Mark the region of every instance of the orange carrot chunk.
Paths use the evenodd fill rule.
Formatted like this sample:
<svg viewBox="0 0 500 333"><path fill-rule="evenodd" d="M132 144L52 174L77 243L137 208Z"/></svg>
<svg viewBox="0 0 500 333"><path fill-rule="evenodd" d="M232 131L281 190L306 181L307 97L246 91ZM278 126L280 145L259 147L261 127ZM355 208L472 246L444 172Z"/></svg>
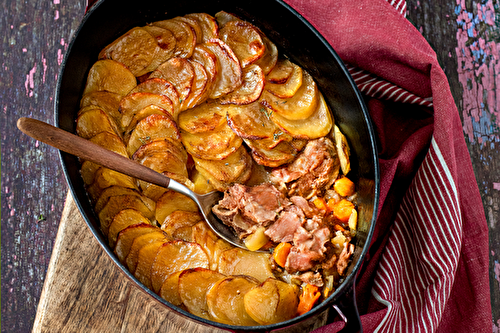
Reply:
<svg viewBox="0 0 500 333"><path fill-rule="evenodd" d="M333 215L337 218L344 223L347 223L351 214L353 209L355 208L353 203L345 199L342 199L333 206Z"/></svg>
<svg viewBox="0 0 500 333"><path fill-rule="evenodd" d="M355 190L355 185L349 178L345 177L342 178L338 179L337 179L334 184L334 190L341 196L345 197L354 194Z"/></svg>
<svg viewBox="0 0 500 333"><path fill-rule="evenodd" d="M314 198L313 202L315 206L319 209L323 211L327 211L327 204L324 198L319 197L315 199Z"/></svg>
<svg viewBox="0 0 500 333"><path fill-rule="evenodd" d="M292 246L290 243L282 242L274 249L273 256L273 257L275 261L279 266L284 267L285 267L286 261L289 254Z"/></svg>
<svg viewBox="0 0 500 333"><path fill-rule="evenodd" d="M321 295L321 294L318 287L307 283L305 287L303 287L301 295L299 296L298 315L301 315L309 311L310 311Z"/></svg>

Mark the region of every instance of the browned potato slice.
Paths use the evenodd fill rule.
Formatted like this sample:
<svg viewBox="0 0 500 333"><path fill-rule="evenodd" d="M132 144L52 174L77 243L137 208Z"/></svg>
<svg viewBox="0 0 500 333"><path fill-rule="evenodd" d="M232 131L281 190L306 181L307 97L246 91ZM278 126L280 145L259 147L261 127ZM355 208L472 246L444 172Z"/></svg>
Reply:
<svg viewBox="0 0 500 333"><path fill-rule="evenodd" d="M210 265L210 270L217 270L220 256L223 251L233 248L229 243L221 239L213 232L205 221L201 221L192 226L192 241L201 245L207 254L209 259Z"/></svg>
<svg viewBox="0 0 500 333"><path fill-rule="evenodd" d="M125 261L128 268L131 273L134 274L138 263L139 255L139 251L145 246L152 243L159 241L166 242L168 237L163 231L159 230L153 232L138 236L134 240Z"/></svg>
<svg viewBox="0 0 500 333"><path fill-rule="evenodd" d="M221 29L229 22L236 20L240 21L242 20L232 14L229 13L224 11L220 11L215 14L215 17L219 26L220 30Z"/></svg>
<svg viewBox="0 0 500 333"><path fill-rule="evenodd" d="M195 73L192 64L186 59L179 57L174 57L160 65L148 78L162 78L172 83L179 95L180 111L182 111L184 106L183 103L191 92ZM175 114L173 119L177 119L177 114Z"/></svg>
<svg viewBox="0 0 500 333"><path fill-rule="evenodd" d="M185 100L181 104L181 110L186 110L191 108L207 99L208 95L207 93L209 85L208 82L208 75L206 71L203 66L199 63L193 60L189 59L189 61L193 68L194 72L194 76L192 88L189 94Z"/></svg>
<svg viewBox="0 0 500 333"><path fill-rule="evenodd" d="M198 170L194 169L191 176L191 181L193 182L194 186L194 191L199 194L205 194L215 190L215 189L212 184L211 185L208 179L203 176Z"/></svg>
<svg viewBox="0 0 500 333"><path fill-rule="evenodd" d="M122 96L116 93L105 91L94 91L90 93L83 96L80 102L80 109L79 114L83 113L85 107L90 106L94 106L102 110L113 120L118 124L121 118L121 115L118 109L120 101Z"/></svg>
<svg viewBox="0 0 500 333"><path fill-rule="evenodd" d="M198 133L212 131L223 125L226 119L226 113L230 106L225 106L212 99L193 108L183 112L179 115L178 122L180 129L193 134Z"/></svg>
<svg viewBox="0 0 500 333"><path fill-rule="evenodd" d="M325 136L329 133L333 125L333 118L326 102L320 93L319 99L319 103L316 109L311 116L304 120L290 120L276 113L272 113L272 120L282 129L295 138L302 139L313 139Z"/></svg>
<svg viewBox="0 0 500 333"><path fill-rule="evenodd" d="M144 182L139 180L139 185L142 190L143 195L156 201L168 190L164 187L162 187L149 183ZM164 175L178 182L183 184L189 188L194 189L193 183L186 177L178 174L167 172L163 172Z"/></svg>
<svg viewBox="0 0 500 333"><path fill-rule="evenodd" d="M156 105L149 105L134 114L134 115L127 127L123 132L124 141L128 142L128 138L129 139L132 132L135 128L138 122L147 117L154 114L167 116L171 118L171 114L163 108Z"/></svg>
<svg viewBox="0 0 500 333"><path fill-rule="evenodd" d="M136 76L140 76L148 72L147 68L153 60L158 46L157 40L147 31L144 29L136 26L107 46L99 53L99 59L112 59L123 64Z"/></svg>
<svg viewBox="0 0 500 333"><path fill-rule="evenodd" d="M114 186L119 186L133 189L137 189L136 181L132 177L125 175L113 170L104 167L100 167L95 173L94 181L91 185L87 190L89 194L93 200L97 200L104 190L109 187Z"/></svg>
<svg viewBox="0 0 500 333"><path fill-rule="evenodd" d="M228 275L246 275L251 276L262 282L270 277L274 277L270 264L270 254L259 252L255 252L244 250L240 248L233 248L222 253L219 259L218 271L223 274Z"/></svg>
<svg viewBox="0 0 500 333"><path fill-rule="evenodd" d="M158 200L156 203L156 207L155 216L158 223L163 224L165 218L175 211L177 210L181 211L194 212L198 212L198 207L196 203L190 198L180 193L173 191L169 190L164 193Z"/></svg>
<svg viewBox="0 0 500 333"><path fill-rule="evenodd" d="M230 106L227 110L227 120L228 124L235 133L242 138L254 140L268 138L272 138L274 133L276 133L279 129L270 118L271 114L268 110L257 101L256 101L247 105L236 105Z"/></svg>
<svg viewBox="0 0 500 333"><path fill-rule="evenodd" d="M169 235L173 236L176 230L182 228L187 227L191 227L203 220L202 215L197 211L193 211L175 210L167 216L164 220L160 222L161 224L161 229Z"/></svg>
<svg viewBox="0 0 500 333"><path fill-rule="evenodd" d="M334 129L333 134L335 141L336 146L338 155L340 160L341 169L343 174L346 175L350 172L350 149L346 138L344 135L336 125L334 125Z"/></svg>
<svg viewBox="0 0 500 333"><path fill-rule="evenodd" d="M185 58L189 58L192 54L194 47L196 44L196 38L194 30L186 23L178 20L174 20L166 20L154 22L152 24L171 31L175 37L176 43L174 54L175 56Z"/></svg>
<svg viewBox="0 0 500 333"><path fill-rule="evenodd" d="M137 160L139 163L159 173L167 172L174 173L187 177L188 175L186 165L181 159L171 152L167 151L156 153L146 156L140 160Z"/></svg>
<svg viewBox="0 0 500 333"><path fill-rule="evenodd" d="M220 127L213 131L192 134L181 130L181 140L186 149L187 152L194 157L209 160L221 160L226 158L240 148L242 144L242 139L235 134L225 121Z"/></svg>
<svg viewBox="0 0 500 333"><path fill-rule="evenodd" d="M161 78L148 78L147 80L141 83L131 90L130 94L138 92L146 92L154 94L166 96L171 100L173 108L173 114L178 114L180 105L179 99L179 95L176 89L173 84L166 80Z"/></svg>
<svg viewBox="0 0 500 333"><path fill-rule="evenodd" d="M268 279L258 286L247 292L244 297L244 303L246 311L254 320L263 325L269 325L292 319L296 315L298 303L298 287L269 277Z"/></svg>
<svg viewBox="0 0 500 333"><path fill-rule="evenodd" d="M201 43L205 42L213 38L217 38L219 29L215 18L208 14L204 13L193 13L185 15L186 17L197 20L199 25L201 28Z"/></svg>
<svg viewBox="0 0 500 333"><path fill-rule="evenodd" d="M178 292L180 299L189 311L190 313L206 319L211 319L208 310L206 295L208 290L216 283L224 278L226 276L215 271L203 268L195 268L183 271L178 278Z"/></svg>
<svg viewBox="0 0 500 333"><path fill-rule="evenodd" d="M258 285L257 281L250 277L246 276L231 276L223 279L213 285L206 294L207 305L210 316L215 320L222 323L232 325L251 326L259 324L251 318L245 310L244 301L244 295L253 288Z"/></svg>
<svg viewBox="0 0 500 333"><path fill-rule="evenodd" d="M173 21L177 20L185 23L189 25L193 30L195 34L196 42L197 43L201 43L202 41L202 37L203 33L200 25L197 20L193 19L195 18L190 18L186 16L179 16L172 19Z"/></svg>
<svg viewBox="0 0 500 333"><path fill-rule="evenodd" d="M300 87L294 95L290 98L283 99L278 97L267 91L264 91L262 95L263 103L267 108L273 111L273 114L278 114L285 119L294 120L299 120L301 121L310 117L317 108L320 94L312 77L305 70L303 73L303 81Z"/></svg>
<svg viewBox="0 0 500 333"><path fill-rule="evenodd" d="M235 90L225 96L221 97L220 102L222 104L236 104L240 105L245 104L249 104L255 101L260 97L264 87L265 78L262 70L259 65L251 64L244 68L242 74L243 79L243 83Z"/></svg>
<svg viewBox="0 0 500 333"><path fill-rule="evenodd" d="M176 124L170 117L154 114L143 119L137 123L136 127L131 134L127 142L127 151L131 157L141 146L156 140L165 138L169 138L173 140L173 142L179 142L180 146L180 134Z"/></svg>
<svg viewBox="0 0 500 333"><path fill-rule="evenodd" d="M115 215L119 212L124 209L130 208L135 209L142 213L144 216L150 220L154 220L154 212L150 211L148 207L144 203L141 199L134 195L120 195L118 196L111 197L101 211L98 213L101 229L104 235L107 236L111 222Z"/></svg>
<svg viewBox="0 0 500 333"><path fill-rule="evenodd" d="M138 92L127 95L123 98L120 103L119 109L122 116L121 120L121 124L124 129L128 128L132 121L135 115L145 108L151 105L157 106L163 109L168 113L173 116L174 114L173 105L170 99L164 95L160 95L147 92Z"/></svg>
<svg viewBox="0 0 500 333"><path fill-rule="evenodd" d="M250 23L245 21L233 20L224 25L224 26L219 33L219 38L227 44L232 49L239 60L242 68L244 68L250 64L252 64L263 56L265 52L265 46L258 29Z"/></svg>
<svg viewBox="0 0 500 333"><path fill-rule="evenodd" d="M293 148L289 142L284 141L280 142L276 147L272 148L267 148L264 143L259 142L267 139L259 140L253 140L245 139L245 143L250 147L252 151L252 155L254 159L258 164L269 167L277 167L290 162L294 160L296 155L297 155L297 151Z"/></svg>
<svg viewBox="0 0 500 333"><path fill-rule="evenodd" d="M136 79L133 73L126 67L122 64L116 61L108 59L97 61L92 67L89 72L85 88L83 94L84 95L94 91L106 91L116 93L122 96L126 95L131 90L137 85Z"/></svg>
<svg viewBox="0 0 500 333"><path fill-rule="evenodd" d="M125 260L129 252L133 242L135 238L141 235L151 232L160 230L159 228L150 224L143 223L134 225L128 227L119 232L115 246L114 251L121 263L125 264Z"/></svg>
<svg viewBox="0 0 500 333"><path fill-rule="evenodd" d="M140 224L148 224L151 222L146 218L138 211L134 209L125 209L119 212L113 219L110 225L108 235L108 241L111 248L115 246L119 232L130 226Z"/></svg>
<svg viewBox="0 0 500 333"><path fill-rule="evenodd" d="M155 211L156 207L156 203L148 198L142 196L140 192L135 189L125 187L117 186L112 186L103 190L101 194L95 204L95 210L98 214L109 200L111 197L121 195L134 195L140 198L148 208L151 211Z"/></svg>
<svg viewBox="0 0 500 333"><path fill-rule="evenodd" d="M162 138L147 143L143 145L133 154L132 159L139 161L148 156L158 153L162 153L169 152L173 154L185 164L187 163L188 157L187 153L181 144L179 146L179 142L174 140L170 138Z"/></svg>
<svg viewBox="0 0 500 333"><path fill-rule="evenodd" d="M191 59L192 60L199 63L204 67L207 74L208 79L207 86L208 84L207 91L207 95L209 95L213 87L214 83L217 78L217 74L219 73L220 69L217 58L212 51L211 51L206 47L202 44L199 44L195 46Z"/></svg>
<svg viewBox="0 0 500 333"><path fill-rule="evenodd" d="M301 67L297 65L290 62L292 69L292 73L286 81L282 83L278 83L266 82L266 90L276 96L280 98L290 98L294 96L302 85L303 81L303 71Z"/></svg>
<svg viewBox="0 0 500 333"><path fill-rule="evenodd" d="M157 240L153 242L144 246L139 250L138 255L137 262L137 266L134 272L134 276L149 289L152 287L151 282L151 268L154 260L158 251L166 242L162 240ZM140 237L147 236L145 235Z"/></svg>
<svg viewBox="0 0 500 333"><path fill-rule="evenodd" d="M179 293L179 276L185 271L180 271L172 274L167 277L160 290L159 295L164 299L170 303L176 306L180 306L182 304L182 300Z"/></svg>
<svg viewBox="0 0 500 333"><path fill-rule="evenodd" d="M199 267L208 268L208 258L201 246L195 243L182 241L178 240L179 241L173 241L163 244L158 251L155 259L151 268L152 290L158 293L161 287L168 276L176 272L187 269Z"/></svg>
<svg viewBox="0 0 500 333"><path fill-rule="evenodd" d="M83 138L88 139L93 137L102 132L106 132L120 136L121 133L116 124L105 112L100 109L93 109L79 115L76 121L76 134Z"/></svg>
<svg viewBox="0 0 500 333"><path fill-rule="evenodd" d="M89 161L84 161L81 166L80 173L84 182L85 185L90 185L94 182L95 178L95 174L102 166L93 162Z"/></svg>
<svg viewBox="0 0 500 333"><path fill-rule="evenodd" d="M287 59L283 60L279 60L276 64L276 65L272 70L266 77L266 82L271 83L278 84L282 84L286 82L289 78L293 72L294 68L293 64Z"/></svg>
<svg viewBox="0 0 500 333"><path fill-rule="evenodd" d="M254 63L261 67L263 71L266 75L271 72L271 71L275 66L277 62L278 56L278 50L275 44L270 41L265 35L261 35L262 39L266 48L266 50L263 56L258 60Z"/></svg>
<svg viewBox="0 0 500 333"><path fill-rule="evenodd" d="M236 56L228 45L219 39L214 38L206 42L204 46L208 48L217 57L220 68L220 72L217 74L213 89L210 94L210 98L218 98L234 90L242 84L242 73L238 58Z"/></svg>
<svg viewBox="0 0 500 333"><path fill-rule="evenodd" d="M176 46L176 40L174 34L169 30L157 26L149 25L142 27L142 28L152 35L157 41L157 46L155 54L152 61L146 69L145 68L146 73L153 71L162 63L173 57Z"/></svg>

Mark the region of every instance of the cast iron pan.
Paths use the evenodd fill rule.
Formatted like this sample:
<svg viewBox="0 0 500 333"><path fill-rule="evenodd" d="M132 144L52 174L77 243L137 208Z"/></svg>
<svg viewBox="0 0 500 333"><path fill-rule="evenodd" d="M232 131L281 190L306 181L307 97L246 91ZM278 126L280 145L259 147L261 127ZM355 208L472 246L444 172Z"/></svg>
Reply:
<svg viewBox="0 0 500 333"><path fill-rule="evenodd" d="M270 331L285 328L289 330L295 327L304 331L300 326L315 319L333 306L346 322L344 330L352 332L362 330L355 302L354 287L356 275L360 268L370 242L375 222L379 192L379 173L374 131L361 95L341 60L329 44L303 17L282 1L259 0L255 1L223 0L170 1L140 0L100 0L89 9L74 35L63 62L56 92L55 113L55 125L74 134L76 116L88 72L102 48L134 26L140 26L155 21L196 12L204 12L213 15L221 10L232 13L256 25L277 45L280 54L284 54L312 74L331 109L336 122L349 141L352 155L350 178L356 182L359 198L358 204L359 208L358 233L356 239L356 250L345 281L328 299L307 313L288 321L272 325L248 327L226 325L202 319L168 303L145 287L118 261L99 229L99 223L87 196L82 179L79 173L80 164L74 156L61 152L60 157L68 184L78 207L90 229L104 250L127 277L146 293L167 307L184 316L207 325L238 332Z"/></svg>

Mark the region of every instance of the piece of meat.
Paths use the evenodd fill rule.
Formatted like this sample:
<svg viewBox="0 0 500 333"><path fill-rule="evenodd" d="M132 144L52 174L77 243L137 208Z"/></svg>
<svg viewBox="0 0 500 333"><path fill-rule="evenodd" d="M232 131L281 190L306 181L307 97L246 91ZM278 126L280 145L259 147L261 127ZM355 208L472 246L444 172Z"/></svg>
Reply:
<svg viewBox="0 0 500 333"><path fill-rule="evenodd" d="M311 269L315 264L315 262L324 258L324 254L326 250L325 244L328 240L330 236L330 230L326 227L322 227L311 232L308 231L302 227L298 227L293 238L294 247L292 247L286 263L285 267L289 272L304 271Z"/></svg>
<svg viewBox="0 0 500 333"><path fill-rule="evenodd" d="M342 251L337 262L337 270L340 275L343 275L346 268L347 268L349 259L353 253L355 248L354 244L351 244L346 242Z"/></svg>
<svg viewBox="0 0 500 333"><path fill-rule="evenodd" d="M297 229L303 224L305 220L304 215L301 209L296 206L292 205L286 208L279 216L277 220L264 232L272 241L277 243L284 242L291 242Z"/></svg>
<svg viewBox="0 0 500 333"><path fill-rule="evenodd" d="M300 196L291 196L290 201L295 205L302 209L302 210L307 218L312 218L313 216L320 215L322 214L320 210L318 209L306 199Z"/></svg>
<svg viewBox="0 0 500 333"><path fill-rule="evenodd" d="M306 283L317 286L317 287L321 287L325 284L324 283L321 273L318 272L314 273L311 271L306 272L295 277L296 278L305 283Z"/></svg>

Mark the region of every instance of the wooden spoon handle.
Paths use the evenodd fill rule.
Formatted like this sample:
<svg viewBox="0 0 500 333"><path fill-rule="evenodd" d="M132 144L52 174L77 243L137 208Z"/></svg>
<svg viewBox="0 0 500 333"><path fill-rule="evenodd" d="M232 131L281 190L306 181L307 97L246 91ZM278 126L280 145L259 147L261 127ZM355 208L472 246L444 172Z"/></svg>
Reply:
<svg viewBox="0 0 500 333"><path fill-rule="evenodd" d="M24 117L17 120L17 126L22 132L35 139L68 153L93 162L122 173L144 181L168 188L171 179L163 175L125 157L104 148L90 141L41 121Z"/></svg>

